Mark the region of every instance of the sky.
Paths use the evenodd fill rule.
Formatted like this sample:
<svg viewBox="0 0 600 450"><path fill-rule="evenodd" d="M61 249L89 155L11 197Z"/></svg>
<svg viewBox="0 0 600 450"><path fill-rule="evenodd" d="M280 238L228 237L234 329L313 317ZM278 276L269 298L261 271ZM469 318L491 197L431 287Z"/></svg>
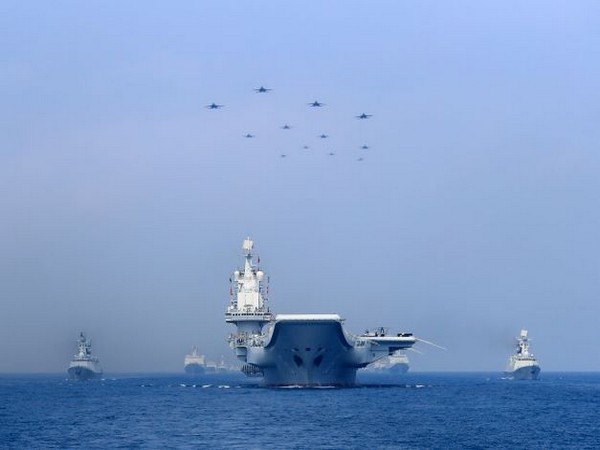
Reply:
<svg viewBox="0 0 600 450"><path fill-rule="evenodd" d="M262 267L270 276L270 306L279 313L339 313L354 334L378 326L405 331L448 348L444 351L419 343L410 357L413 371L502 371L521 327L530 330L531 348L545 371L600 371L598 318L600 314L600 4L595 1L333 1L311 2L240 1L118 2L92 1L7 1L0 6L0 373L64 372L81 329L88 334L106 372L181 372L184 356L195 344L208 359L235 362L224 338L235 329L224 322L231 272L243 263L241 244L246 235L253 237ZM260 85L274 89L266 94L253 92ZM326 104L321 109L307 106L315 99ZM215 111L204 107L213 102L226 106ZM373 114L367 121L354 118L362 113Z"/></svg>

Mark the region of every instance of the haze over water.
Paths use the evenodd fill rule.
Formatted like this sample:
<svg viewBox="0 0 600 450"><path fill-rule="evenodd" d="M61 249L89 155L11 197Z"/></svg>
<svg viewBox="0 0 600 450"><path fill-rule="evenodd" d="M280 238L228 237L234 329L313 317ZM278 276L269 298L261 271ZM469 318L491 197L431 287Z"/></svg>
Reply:
<svg viewBox="0 0 600 450"><path fill-rule="evenodd" d="M358 333L378 325L408 331L449 348L444 352L420 346L424 354L410 354L412 371L502 371L518 330L527 327L543 371L600 371L598 330L600 278L599 204L600 6L597 2L372 2L336 1L279 5L275 2L182 2L178 4L7 1L0 6L0 123L0 372L64 372L80 329L89 335L106 372L181 372L184 354L195 344L211 359L232 358L224 337L234 329L223 322L231 272L242 263L240 244L250 234L269 276L272 310L283 313L332 312L345 316L347 329ZM212 102L226 106L217 111L204 108ZM326 104L322 109L307 106L315 99ZM360 113L373 114L367 121L354 118ZM274 90L256 94L260 85Z"/></svg>

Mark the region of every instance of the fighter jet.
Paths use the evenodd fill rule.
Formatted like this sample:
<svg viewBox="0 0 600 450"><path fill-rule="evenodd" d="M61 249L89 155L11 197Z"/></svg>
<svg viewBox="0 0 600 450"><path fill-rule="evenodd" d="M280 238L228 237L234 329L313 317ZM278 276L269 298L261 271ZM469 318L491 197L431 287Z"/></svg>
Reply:
<svg viewBox="0 0 600 450"><path fill-rule="evenodd" d="M264 93L268 92L272 90L271 88L266 88L262 86L258 87L260 88L255 88L254 91L258 93Z"/></svg>
<svg viewBox="0 0 600 450"><path fill-rule="evenodd" d="M253 138L256 136L249 133L247 133L247 134L243 136L246 138Z"/></svg>
<svg viewBox="0 0 600 450"><path fill-rule="evenodd" d="M373 116L369 114L362 113L362 114L355 116L357 119L367 119Z"/></svg>
<svg viewBox="0 0 600 450"><path fill-rule="evenodd" d="M282 128L280 129L288 130L292 128L290 125L286 124L285 124L279 128Z"/></svg>
<svg viewBox="0 0 600 450"><path fill-rule="evenodd" d="M329 136L326 134L321 134L319 137L319 138L324 139L328 138Z"/></svg>
<svg viewBox="0 0 600 450"><path fill-rule="evenodd" d="M321 107L325 105L324 103L319 102L315 100L314 102L310 103L308 103L308 106L315 107Z"/></svg>
<svg viewBox="0 0 600 450"><path fill-rule="evenodd" d="M224 105L220 105L213 102L209 105L204 106L208 109L218 109L224 107Z"/></svg>

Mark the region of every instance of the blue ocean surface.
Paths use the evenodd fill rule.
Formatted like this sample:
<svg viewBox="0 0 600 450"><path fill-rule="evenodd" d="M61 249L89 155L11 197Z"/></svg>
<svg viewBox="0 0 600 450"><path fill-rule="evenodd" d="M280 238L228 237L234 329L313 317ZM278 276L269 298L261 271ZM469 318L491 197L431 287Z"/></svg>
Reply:
<svg viewBox="0 0 600 450"><path fill-rule="evenodd" d="M539 381L507 381L495 373L411 373L404 375L360 374L360 386L352 388L264 388L257 381L235 374L216 374L194 377L183 375L118 375L88 382L68 381L64 375L0 375L0 449L66 448L221 449L438 449L454 448L467 449L491 448L514 449L600 449L600 373L543 373Z"/></svg>

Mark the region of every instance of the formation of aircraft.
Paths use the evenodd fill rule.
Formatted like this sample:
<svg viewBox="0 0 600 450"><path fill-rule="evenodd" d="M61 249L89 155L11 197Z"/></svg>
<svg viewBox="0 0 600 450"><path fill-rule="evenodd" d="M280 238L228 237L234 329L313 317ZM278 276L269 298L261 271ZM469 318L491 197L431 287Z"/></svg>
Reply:
<svg viewBox="0 0 600 450"><path fill-rule="evenodd" d="M203 107L211 110L222 109L225 105L213 102ZM319 108L325 106L325 103L316 100L307 104L308 106L314 108ZM262 86L252 89L257 93L266 93L271 91L274 89ZM368 119L372 117L372 114L367 114L363 112L360 115L356 115L355 118L360 119ZM289 130L293 127L287 123L279 127L283 130ZM321 139L325 139L330 136L324 133L323 133L317 136ZM248 133L243 136L246 138L255 138L254 134ZM371 148L365 144L360 147L361 150L365 150ZM328 156L333 156L336 154L332 151L328 152ZM287 158L286 154L280 154L280 158ZM310 148L307 144L302 147L306 150ZM359 157L356 161L363 161L364 157Z"/></svg>

